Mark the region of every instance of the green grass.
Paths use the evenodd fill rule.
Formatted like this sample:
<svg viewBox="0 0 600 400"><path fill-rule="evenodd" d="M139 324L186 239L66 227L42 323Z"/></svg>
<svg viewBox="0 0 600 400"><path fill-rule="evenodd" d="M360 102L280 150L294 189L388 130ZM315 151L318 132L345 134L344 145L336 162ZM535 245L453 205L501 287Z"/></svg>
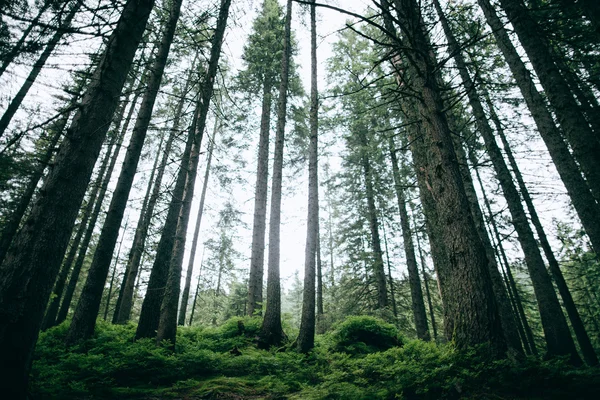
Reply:
<svg viewBox="0 0 600 400"><path fill-rule="evenodd" d="M270 351L259 350L254 343L260 324L257 318L234 318L218 328L179 328L175 353L149 340L132 341L135 331L134 325L117 326L99 322L94 338L68 350L63 343L67 325L58 326L40 335L33 366L30 390L34 399L294 399L302 400L319 399L367 400L386 399L596 399L600 389L599 370L590 368L574 369L561 360L543 361L528 359L516 364L507 360L496 361L488 360L478 351L459 352L449 344L440 345L402 338L394 327L370 317L350 317L326 335L318 336L314 351L308 355L299 354L289 347Z"/></svg>

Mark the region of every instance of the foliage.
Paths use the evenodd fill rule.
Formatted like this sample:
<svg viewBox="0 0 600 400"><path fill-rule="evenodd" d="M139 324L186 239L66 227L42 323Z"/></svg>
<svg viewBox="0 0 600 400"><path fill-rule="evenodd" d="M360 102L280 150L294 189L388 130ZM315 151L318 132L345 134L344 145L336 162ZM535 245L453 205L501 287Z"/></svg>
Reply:
<svg viewBox="0 0 600 400"><path fill-rule="evenodd" d="M592 394L600 388L600 375L596 369L573 370L560 360L541 362L529 359L516 366L507 360L489 361L475 350L460 353L449 344L438 345L417 340L402 341L402 347L396 346L400 333L392 326L372 317L352 317L341 323L329 334L318 336L315 350L307 356L291 351L267 351L256 349L254 342L261 323L260 318L232 318L219 327L179 328L175 352L170 352L167 346L156 346L152 340L133 341L135 325L118 326L100 322L93 338L78 346L68 349L62 344L69 324L63 324L42 334L38 343L31 380L33 398L47 399L102 398L110 399L191 398L214 399L255 398L278 399L443 399L466 398L491 399L560 398L567 395L574 398L594 398ZM388 346L366 345L360 336L364 331L381 339Z"/></svg>

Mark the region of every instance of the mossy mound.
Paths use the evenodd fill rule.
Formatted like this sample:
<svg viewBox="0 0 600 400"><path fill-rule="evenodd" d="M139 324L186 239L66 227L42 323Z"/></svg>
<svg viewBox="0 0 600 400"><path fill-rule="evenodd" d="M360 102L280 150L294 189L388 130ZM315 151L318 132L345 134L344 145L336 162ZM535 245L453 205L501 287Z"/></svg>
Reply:
<svg viewBox="0 0 600 400"><path fill-rule="evenodd" d="M355 317L350 317L336 327L330 335L333 351L350 354L365 354L384 351L393 347L397 347L402 345L398 330L392 325L387 323L380 319L367 316L359 316Z"/></svg>

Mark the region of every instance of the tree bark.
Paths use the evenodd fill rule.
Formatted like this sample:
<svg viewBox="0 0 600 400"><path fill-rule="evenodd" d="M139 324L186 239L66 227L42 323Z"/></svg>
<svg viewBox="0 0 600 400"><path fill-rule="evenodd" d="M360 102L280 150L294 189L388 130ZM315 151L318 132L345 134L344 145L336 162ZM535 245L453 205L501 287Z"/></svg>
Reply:
<svg viewBox="0 0 600 400"><path fill-rule="evenodd" d="M313 0L310 9L311 53L311 93L309 122L310 126L309 149L309 160L308 173L309 177L308 196L307 232L305 250L305 263L302 310L297 346L299 352L307 353L314 348L314 341L316 321L315 315L316 295L315 289L316 279L316 256L318 244L319 232L318 172L318 116L319 106L317 76L317 50L316 11L315 0Z"/></svg>
<svg viewBox="0 0 600 400"><path fill-rule="evenodd" d="M3 389L3 394L13 399L22 399L26 397L28 372L34 347L42 321L44 310L49 298L83 198L122 89L151 10L154 4L153 0L129 0L124 7L121 17L108 41L106 51L96 70L80 107L67 132L67 139L62 145L56 158L55 166L46 181L26 223L13 242L0 270L0 350L3 356L0 362L0 369L4 371L0 376L0 385Z"/></svg>
<svg viewBox="0 0 600 400"><path fill-rule="evenodd" d="M267 303L262 326L259 335L259 346L263 348L280 345L285 337L281 323L280 257L280 234L283 158L288 86L289 86L289 66L291 55L291 34L292 0L287 0L281 75L278 100L278 114L275 143L271 192L269 231L269 243L267 289Z"/></svg>
<svg viewBox="0 0 600 400"><path fill-rule="evenodd" d="M157 335L157 343L166 340L171 342L174 350L177 328L177 312L180 293L180 282L185 246L185 242L198 163L199 152L211 100L214 88L214 84L220 57L222 44L229 14L231 0L223 0L220 8L212 43L207 73L201 89L200 108L196 125L193 131L194 141L186 185L186 194L182 206L177 228L166 286L161 306Z"/></svg>
<svg viewBox="0 0 600 400"><path fill-rule="evenodd" d="M408 48L406 67L412 81L412 90L420 95L416 102L418 114L422 124L425 143L427 147L427 165L416 164L417 168L425 167L427 179L426 186L433 199L437 213L437 224L446 250L453 250L447 253L448 270L438 275L444 298L447 331L460 349L483 343L489 344L491 355L499 357L505 353L506 345L492 286L486 252L476 230L456 158L438 80L437 64L431 52L431 46L424 31L418 5L415 0L395 0L398 22L403 28L404 39L398 39L404 48Z"/></svg>
<svg viewBox="0 0 600 400"><path fill-rule="evenodd" d="M115 258L112 274L107 295L107 298L103 318L106 322L108 315L108 313L112 291L116 274L118 263L120 255L122 243L127 229L127 220L123 229L123 234L121 237Z"/></svg>

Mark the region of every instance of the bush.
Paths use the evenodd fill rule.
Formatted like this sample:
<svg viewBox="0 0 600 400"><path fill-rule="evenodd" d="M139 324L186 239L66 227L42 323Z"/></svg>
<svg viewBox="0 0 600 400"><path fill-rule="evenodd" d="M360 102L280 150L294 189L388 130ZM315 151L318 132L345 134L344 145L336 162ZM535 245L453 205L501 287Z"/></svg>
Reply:
<svg viewBox="0 0 600 400"><path fill-rule="evenodd" d="M401 346L402 342L399 337L399 333L394 326L374 317L364 316L358 316L348 318L337 326L330 335L332 344L333 351L351 354L366 354L376 352L384 351L393 347Z"/></svg>

